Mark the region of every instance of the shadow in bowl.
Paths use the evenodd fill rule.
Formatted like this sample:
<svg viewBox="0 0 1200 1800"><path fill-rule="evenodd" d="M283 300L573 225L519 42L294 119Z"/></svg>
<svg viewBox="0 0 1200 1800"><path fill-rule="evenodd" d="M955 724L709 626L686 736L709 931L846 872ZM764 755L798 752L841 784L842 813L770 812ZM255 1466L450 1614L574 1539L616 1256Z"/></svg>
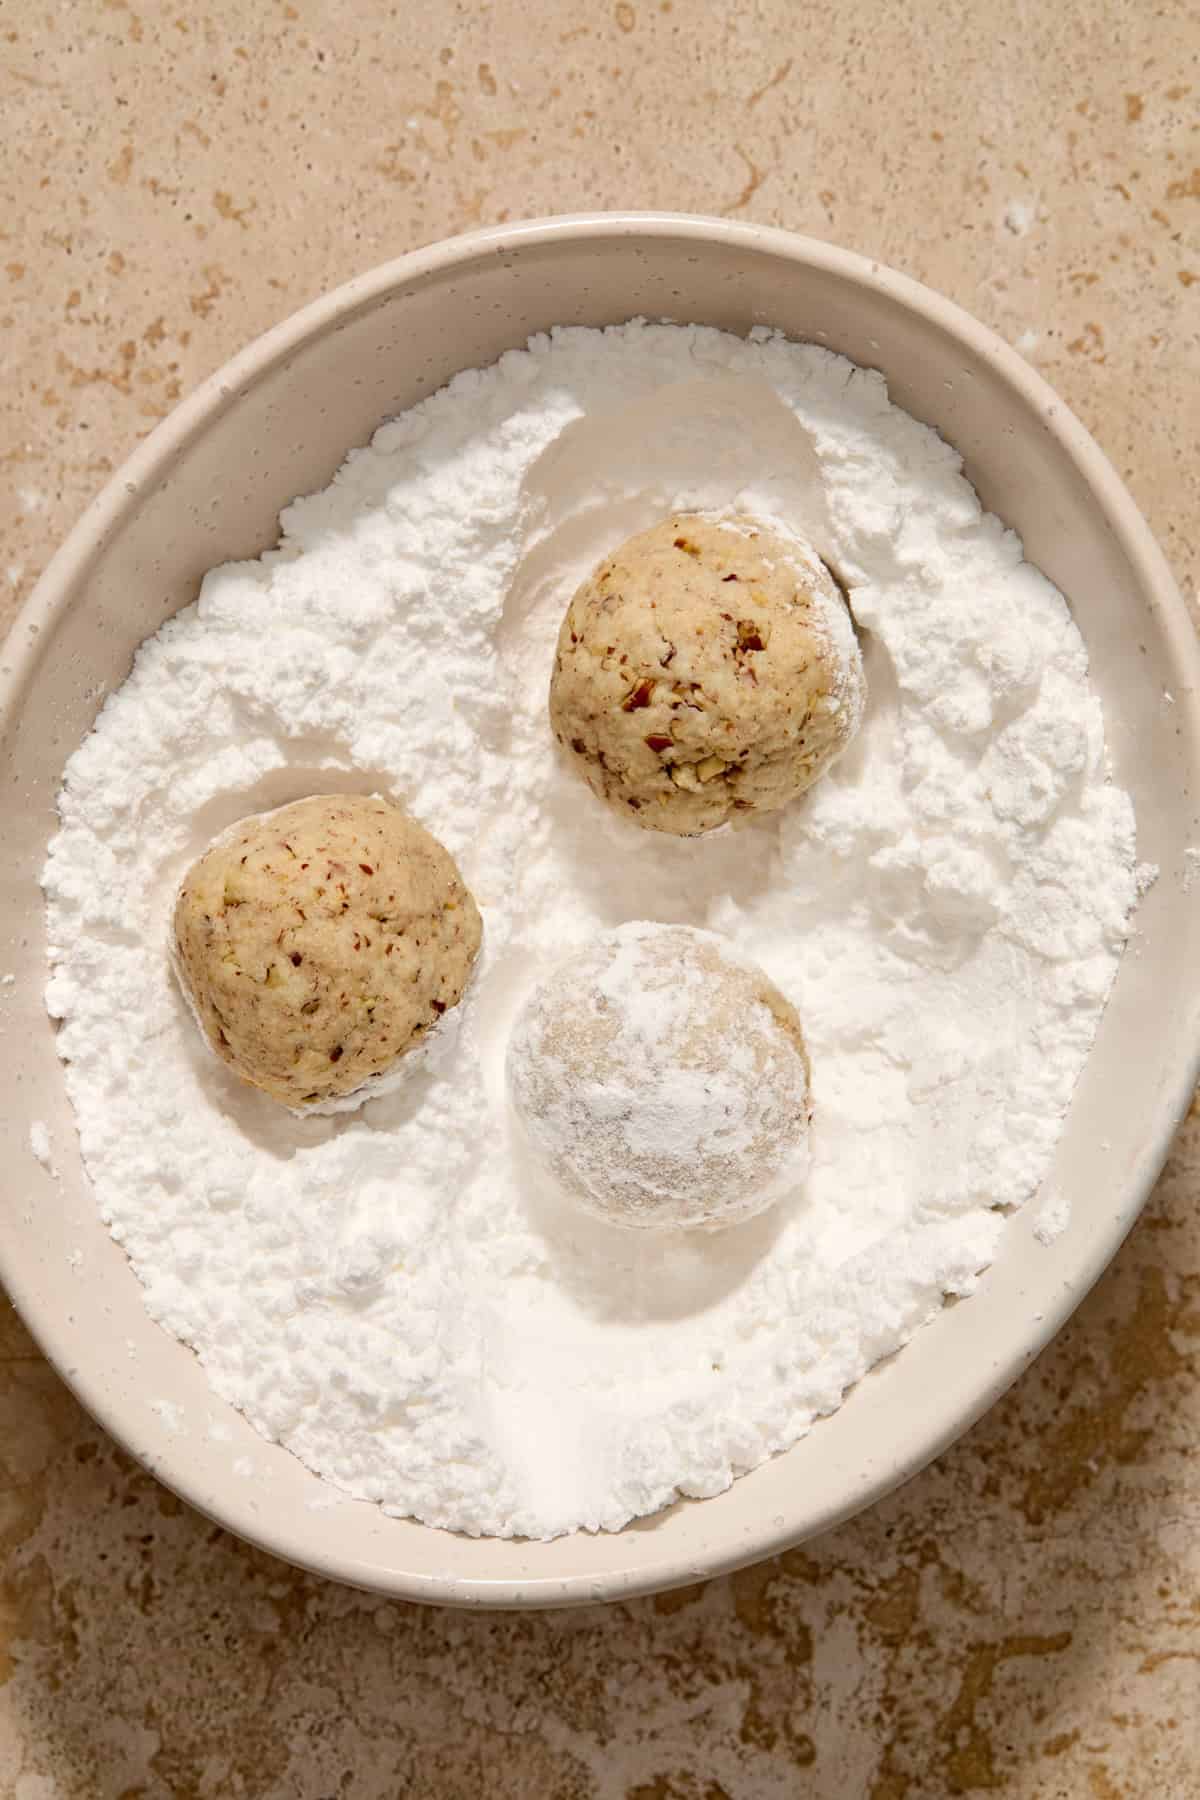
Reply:
<svg viewBox="0 0 1200 1800"><path fill-rule="evenodd" d="M772 1248L795 1207L803 1203L799 1195L786 1198L757 1217L719 1232L681 1231L661 1234L613 1227L579 1209L539 1167L516 1120L509 1119L508 1155L519 1181L531 1227L543 1243L556 1280L584 1312L607 1323L654 1323L681 1320L705 1311L745 1284ZM604 1283L597 1281L598 1268L606 1271Z"/></svg>
<svg viewBox="0 0 1200 1800"><path fill-rule="evenodd" d="M298 1116L250 1085L243 1082L209 1049L170 968L168 959L164 957L164 980L169 981L191 1075L206 1104L214 1113L222 1115L243 1137L279 1161L289 1161L299 1151L314 1148L336 1135L347 1115L320 1115Z"/></svg>

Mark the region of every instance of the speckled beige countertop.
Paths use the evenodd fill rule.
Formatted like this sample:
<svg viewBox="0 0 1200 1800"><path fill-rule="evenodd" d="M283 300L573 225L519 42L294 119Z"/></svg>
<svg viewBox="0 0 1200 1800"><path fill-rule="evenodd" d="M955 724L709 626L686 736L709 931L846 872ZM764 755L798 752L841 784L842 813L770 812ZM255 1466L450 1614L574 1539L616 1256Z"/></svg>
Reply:
<svg viewBox="0 0 1200 1800"><path fill-rule="evenodd" d="M946 291L1021 347L1093 428L1145 509L1189 595L1200 571L1200 19L1183 3L935 0L640 0L214 1L0 0L1 625L84 504L146 429L245 340L332 284L418 243L485 222L571 208L668 206L783 224L871 253ZM0 1315L0 1794L15 1800L457 1799L702 1800L905 1800L956 1794L1192 1800L1200 1791L1200 1399L1194 1356L1200 1321L1200 1117L1194 1112L1142 1223L1077 1318L988 1419L901 1494L837 1533L734 1578L611 1610L493 1618L421 1611L325 1585L245 1548L173 1500L84 1417L10 1313Z"/></svg>

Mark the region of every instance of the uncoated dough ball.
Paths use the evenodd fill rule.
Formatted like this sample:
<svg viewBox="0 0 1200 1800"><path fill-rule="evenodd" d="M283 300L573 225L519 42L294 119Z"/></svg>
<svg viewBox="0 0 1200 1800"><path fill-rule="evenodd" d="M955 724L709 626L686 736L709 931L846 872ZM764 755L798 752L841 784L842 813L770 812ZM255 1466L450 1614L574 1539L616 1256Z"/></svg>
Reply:
<svg viewBox="0 0 1200 1800"><path fill-rule="evenodd" d="M584 1209L614 1225L657 1230L727 1226L752 1217L803 1181L809 1168L809 1088L807 1060L797 1013L760 970L732 956L719 936L691 928L633 921L601 937L549 974L528 997L510 1037L506 1073L513 1105L540 1160Z"/></svg>
<svg viewBox="0 0 1200 1800"><path fill-rule="evenodd" d="M550 690L551 726L597 795L646 828L685 836L708 832L732 818L777 809L807 789L851 739L860 724L866 699L862 663L848 608L829 572L812 551L745 518L680 514L630 539L596 568L574 595L561 626Z"/></svg>
<svg viewBox="0 0 1200 1800"><path fill-rule="evenodd" d="M417 822L383 798L348 795L315 796L246 819L214 841L181 883L174 914L175 968L212 1050L243 1080L296 1110L338 1099L379 1081L461 997L482 937L480 915L449 853Z"/></svg>

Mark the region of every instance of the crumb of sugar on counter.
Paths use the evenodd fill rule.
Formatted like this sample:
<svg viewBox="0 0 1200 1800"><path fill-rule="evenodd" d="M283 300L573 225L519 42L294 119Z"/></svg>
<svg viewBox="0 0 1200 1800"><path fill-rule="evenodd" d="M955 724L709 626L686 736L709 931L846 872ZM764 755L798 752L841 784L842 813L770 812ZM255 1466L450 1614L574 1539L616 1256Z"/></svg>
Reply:
<svg viewBox="0 0 1200 1800"><path fill-rule="evenodd" d="M1028 201L1016 199L1009 202L1004 213L1004 226L1009 233L1019 237L1027 235L1036 219L1036 206Z"/></svg>
<svg viewBox="0 0 1200 1800"><path fill-rule="evenodd" d="M1036 350L1040 342L1040 334L1027 327L1015 341L1015 348L1024 355L1028 356Z"/></svg>

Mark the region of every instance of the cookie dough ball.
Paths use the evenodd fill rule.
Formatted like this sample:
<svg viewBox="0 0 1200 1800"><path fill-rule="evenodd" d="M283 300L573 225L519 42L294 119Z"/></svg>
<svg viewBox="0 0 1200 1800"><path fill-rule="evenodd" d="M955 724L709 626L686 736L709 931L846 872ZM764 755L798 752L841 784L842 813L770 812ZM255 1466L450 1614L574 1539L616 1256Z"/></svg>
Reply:
<svg viewBox="0 0 1200 1800"><path fill-rule="evenodd" d="M481 939L481 917L450 855L419 823L378 796L318 795L245 820L218 838L186 874L173 913L176 970L201 1029L213 1050L241 1079L299 1111L362 1091L363 1099L463 994Z"/></svg>
<svg viewBox="0 0 1200 1800"><path fill-rule="evenodd" d="M803 1182L809 1165L809 1089L807 1057L796 1012L760 970L736 958L715 934L686 927L634 922L604 935L549 974L525 1001L510 1039L506 1068L510 1097L538 1159L585 1210L617 1226L664 1231L695 1227L722 1228L752 1217Z"/></svg>
<svg viewBox="0 0 1200 1800"><path fill-rule="evenodd" d="M561 627L549 694L552 729L597 795L645 828L686 836L708 832L731 819L779 809L808 788L852 738L862 720L866 681L848 606L816 553L741 516L678 515L630 539L602 563L576 591Z"/></svg>

